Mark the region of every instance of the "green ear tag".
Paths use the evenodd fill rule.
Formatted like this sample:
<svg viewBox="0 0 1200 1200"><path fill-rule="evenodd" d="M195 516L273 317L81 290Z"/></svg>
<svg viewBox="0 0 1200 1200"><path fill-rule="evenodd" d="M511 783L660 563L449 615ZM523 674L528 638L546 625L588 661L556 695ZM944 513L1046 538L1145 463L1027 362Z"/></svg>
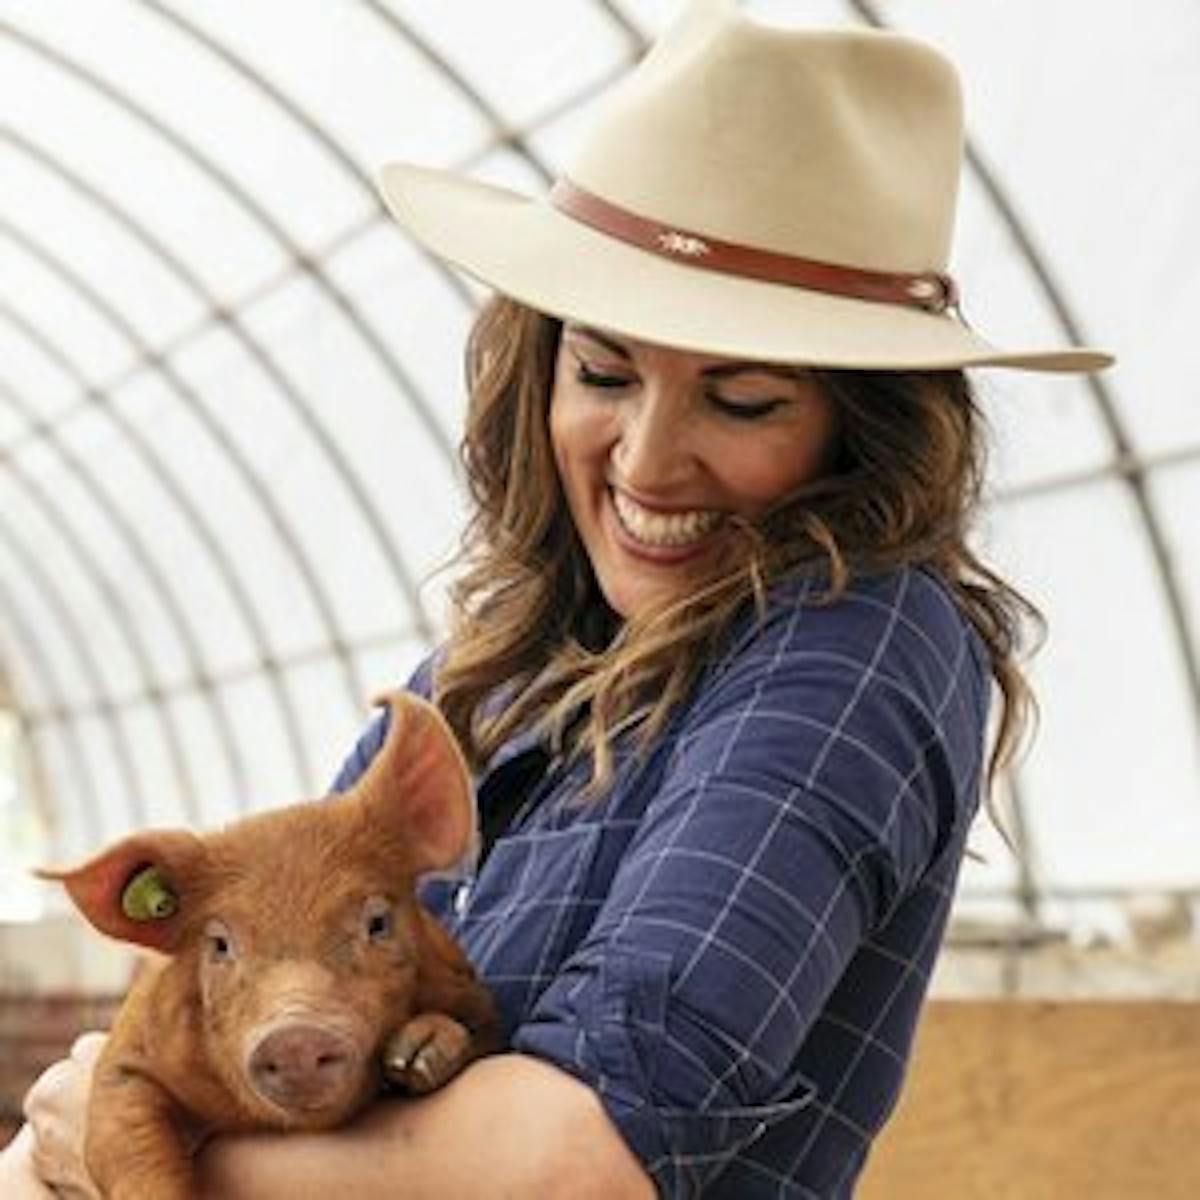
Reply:
<svg viewBox="0 0 1200 1200"><path fill-rule="evenodd" d="M171 916L176 912L178 905L177 897L170 889L156 867L148 866L133 875L122 891L121 900L122 911L130 919L136 921L162 920Z"/></svg>

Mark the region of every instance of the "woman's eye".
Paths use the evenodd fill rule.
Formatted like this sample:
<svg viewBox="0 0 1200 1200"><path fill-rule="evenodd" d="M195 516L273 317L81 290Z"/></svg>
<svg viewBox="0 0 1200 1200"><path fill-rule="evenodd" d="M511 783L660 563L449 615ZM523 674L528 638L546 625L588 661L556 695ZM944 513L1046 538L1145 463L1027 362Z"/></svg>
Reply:
<svg viewBox="0 0 1200 1200"><path fill-rule="evenodd" d="M633 381L626 376L609 374L594 370L581 360L577 360L577 366L575 376L578 382L587 387L606 389L615 389L630 385Z"/></svg>
<svg viewBox="0 0 1200 1200"><path fill-rule="evenodd" d="M709 402L722 414L735 420L752 421L764 418L781 407L786 401L776 399L763 401L734 401L715 395L709 395Z"/></svg>

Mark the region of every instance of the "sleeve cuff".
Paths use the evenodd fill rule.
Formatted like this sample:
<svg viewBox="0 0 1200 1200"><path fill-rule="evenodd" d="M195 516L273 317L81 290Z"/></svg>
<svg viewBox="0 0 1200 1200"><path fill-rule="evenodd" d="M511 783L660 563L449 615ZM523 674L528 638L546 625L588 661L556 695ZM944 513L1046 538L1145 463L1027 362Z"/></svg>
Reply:
<svg viewBox="0 0 1200 1200"><path fill-rule="evenodd" d="M761 1105L695 1107L662 1101L656 1091L663 1046L667 1038L666 1015L671 963L666 957L612 946L598 959L563 974L543 998L533 1016L513 1034L512 1049L549 1061L593 1088L618 1131L655 1183L659 1195L680 1200L700 1196L732 1158L780 1121L812 1102L816 1089L800 1079L787 1101Z"/></svg>

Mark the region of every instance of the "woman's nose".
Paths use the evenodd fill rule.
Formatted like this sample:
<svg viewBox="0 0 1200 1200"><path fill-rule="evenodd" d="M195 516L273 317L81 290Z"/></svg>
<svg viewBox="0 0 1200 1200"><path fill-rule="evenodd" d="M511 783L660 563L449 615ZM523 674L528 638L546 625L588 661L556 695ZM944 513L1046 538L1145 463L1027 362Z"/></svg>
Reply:
<svg viewBox="0 0 1200 1200"><path fill-rule="evenodd" d="M671 399L662 392L649 391L622 409L622 419L613 453L613 460L623 482L635 489L646 491L658 490L686 476L692 456L688 432L680 405L672 403Z"/></svg>

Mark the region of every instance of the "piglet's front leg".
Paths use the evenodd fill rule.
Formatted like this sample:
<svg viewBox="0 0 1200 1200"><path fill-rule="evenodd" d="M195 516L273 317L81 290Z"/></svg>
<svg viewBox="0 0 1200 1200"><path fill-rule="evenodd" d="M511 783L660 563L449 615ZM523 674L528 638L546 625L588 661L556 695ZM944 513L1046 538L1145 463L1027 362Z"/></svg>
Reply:
<svg viewBox="0 0 1200 1200"><path fill-rule="evenodd" d="M88 1110L88 1127L85 1142L85 1161L90 1174L106 1200L193 1200L195 1189L190 1149L193 1140L185 1131L178 1107L168 1093L152 1080L116 1064L106 1064L102 1059L97 1069Z"/></svg>
<svg viewBox="0 0 1200 1200"><path fill-rule="evenodd" d="M462 949L425 909L418 907L416 931L421 951L415 1000L416 1013L386 1041L382 1058L386 1079L416 1093L427 1093L441 1086L474 1059L501 1048L499 1019L491 996L474 973Z"/></svg>
<svg viewBox="0 0 1200 1200"><path fill-rule="evenodd" d="M429 1012L415 1015L389 1039L384 1048L382 1061L385 1074L389 1081L414 1093L423 1094L441 1087L477 1054L472 1033L455 1019L443 1013Z"/></svg>

